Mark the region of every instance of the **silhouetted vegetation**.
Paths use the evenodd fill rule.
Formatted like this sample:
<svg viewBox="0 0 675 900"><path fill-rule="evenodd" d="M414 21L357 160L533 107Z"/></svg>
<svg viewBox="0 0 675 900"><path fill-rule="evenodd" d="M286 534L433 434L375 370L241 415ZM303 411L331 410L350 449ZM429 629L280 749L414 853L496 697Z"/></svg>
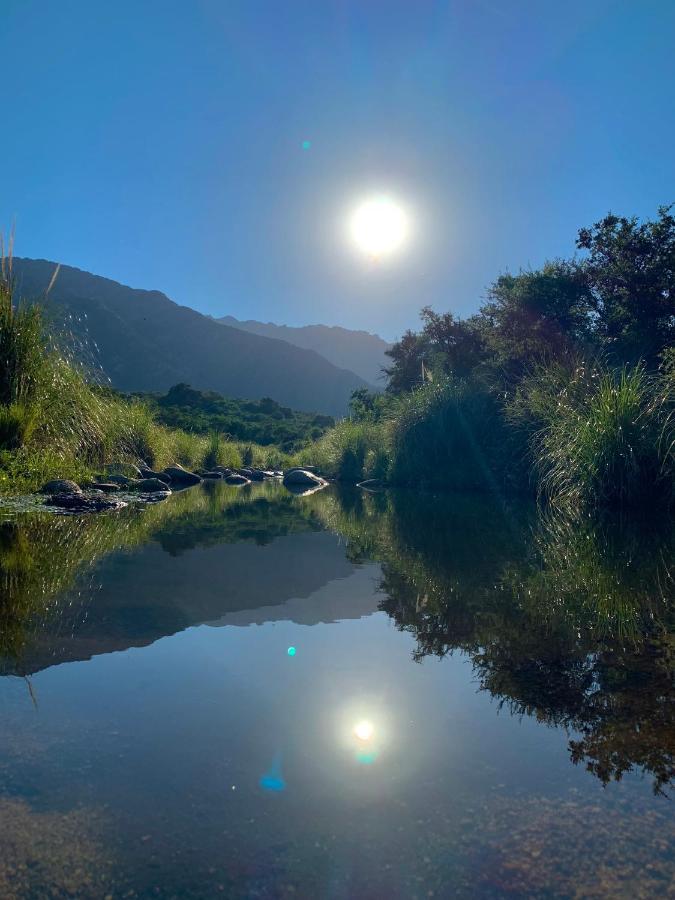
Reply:
<svg viewBox="0 0 675 900"><path fill-rule="evenodd" d="M491 489L536 489L555 503L574 507L671 503L675 497L675 349L675 220L669 207L661 207L654 222L610 215L590 228L580 230L577 240L578 257L546 263L540 270L501 275L490 287L480 312L465 320L424 307L420 332L409 331L389 351L387 394L380 396L361 390L352 395L351 422L341 424L300 457L309 463L310 457L338 477L384 477L393 482Z"/></svg>

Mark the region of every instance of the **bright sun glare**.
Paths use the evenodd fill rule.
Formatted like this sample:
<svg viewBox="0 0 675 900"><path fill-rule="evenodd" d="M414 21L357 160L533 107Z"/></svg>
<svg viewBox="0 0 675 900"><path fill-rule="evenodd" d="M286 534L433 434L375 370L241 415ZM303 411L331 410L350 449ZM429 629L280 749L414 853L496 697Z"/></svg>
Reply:
<svg viewBox="0 0 675 900"><path fill-rule="evenodd" d="M408 237L409 229L408 219L405 212L396 202L386 197L376 197L367 200L357 207L351 218L350 227L351 236L357 246L363 253L376 258L390 255L400 249Z"/></svg>
<svg viewBox="0 0 675 900"><path fill-rule="evenodd" d="M363 720L354 725L354 733L359 740L364 741L368 741L373 736L374 730L373 724L367 720Z"/></svg>

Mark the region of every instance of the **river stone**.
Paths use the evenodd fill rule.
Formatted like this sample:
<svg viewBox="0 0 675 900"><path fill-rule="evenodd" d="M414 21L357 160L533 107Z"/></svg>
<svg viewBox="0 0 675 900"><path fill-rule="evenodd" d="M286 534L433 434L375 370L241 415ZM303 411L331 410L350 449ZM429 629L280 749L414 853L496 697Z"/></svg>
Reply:
<svg viewBox="0 0 675 900"><path fill-rule="evenodd" d="M183 468L181 465L173 465L165 468L163 471L164 474L168 475L172 482L174 482L186 485L193 485L201 482L200 476Z"/></svg>
<svg viewBox="0 0 675 900"><path fill-rule="evenodd" d="M305 469L296 468L290 470L285 473L283 480L284 485L308 486L306 487L325 485L326 483L322 478Z"/></svg>
<svg viewBox="0 0 675 900"><path fill-rule="evenodd" d="M106 479L110 483L114 483L122 487L126 487L132 484L132 480L126 476L122 475L111 475Z"/></svg>
<svg viewBox="0 0 675 900"><path fill-rule="evenodd" d="M60 479L48 481L40 490L41 493L48 493L53 495L58 494L81 494L82 490L78 484L70 480Z"/></svg>
<svg viewBox="0 0 675 900"><path fill-rule="evenodd" d="M226 483L233 485L240 485L249 484L250 480L245 476L238 473L232 473L225 477Z"/></svg>
<svg viewBox="0 0 675 900"><path fill-rule="evenodd" d="M145 478L133 482L128 486L132 490L148 493L161 492L171 493L169 486L163 481L157 478Z"/></svg>
<svg viewBox="0 0 675 900"><path fill-rule="evenodd" d="M200 474L203 479L222 479L226 477L222 472L218 471L205 471Z"/></svg>
<svg viewBox="0 0 675 900"><path fill-rule="evenodd" d="M168 484L170 480L170 478L166 473L162 472L158 472L146 467L142 467L140 471L141 477L145 479L158 479Z"/></svg>
<svg viewBox="0 0 675 900"><path fill-rule="evenodd" d="M47 497L45 503L49 505L74 511L89 512L96 512L121 508L128 505L122 501L108 499L102 496L88 497L80 493L61 493Z"/></svg>
<svg viewBox="0 0 675 900"><path fill-rule="evenodd" d="M264 480L265 474L262 470L253 469L250 474L249 478L254 481L260 481Z"/></svg>
<svg viewBox="0 0 675 900"><path fill-rule="evenodd" d="M92 488L101 491L105 493L111 493L120 490L120 485L116 483L112 482L97 482L92 484Z"/></svg>

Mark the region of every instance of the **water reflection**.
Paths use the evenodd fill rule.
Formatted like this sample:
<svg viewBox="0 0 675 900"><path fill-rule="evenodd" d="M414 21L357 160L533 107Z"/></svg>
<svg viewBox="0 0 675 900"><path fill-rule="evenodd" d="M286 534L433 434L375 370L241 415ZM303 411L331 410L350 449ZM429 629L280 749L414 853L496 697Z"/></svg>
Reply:
<svg viewBox="0 0 675 900"><path fill-rule="evenodd" d="M490 498L329 490L298 498L276 485L257 485L237 490L215 483L176 496L164 504L97 517L57 517L39 511L0 522L0 667L5 673L28 674L57 663L149 643L198 623L241 624L287 618L310 623L371 613L372 598L361 608L344 595L336 611L326 615L318 603L295 614L288 603L352 576L366 560L381 564L380 607L400 629L415 637L415 661L461 652L470 660L480 687L513 714L570 731L569 756L606 784L636 770L650 775L655 793L665 791L675 776L675 638L672 528L648 523L574 521ZM352 751L374 762L387 740L376 709L347 709L342 727ZM268 782L279 781L272 766Z"/></svg>

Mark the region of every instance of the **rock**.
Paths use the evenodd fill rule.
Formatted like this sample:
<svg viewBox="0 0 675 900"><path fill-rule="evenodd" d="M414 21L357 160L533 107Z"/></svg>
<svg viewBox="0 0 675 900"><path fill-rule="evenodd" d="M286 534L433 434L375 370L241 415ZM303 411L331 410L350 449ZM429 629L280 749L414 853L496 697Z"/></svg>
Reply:
<svg viewBox="0 0 675 900"><path fill-rule="evenodd" d="M326 484L325 480L306 469L295 468L288 471L284 474L283 482L286 486L290 485L311 487L314 486L322 486Z"/></svg>
<svg viewBox="0 0 675 900"><path fill-rule="evenodd" d="M260 481L264 480L265 474L262 470L253 469L250 474L249 478L254 481Z"/></svg>
<svg viewBox="0 0 675 900"><path fill-rule="evenodd" d="M203 479L222 479L226 477L222 472L218 471L205 471L200 474Z"/></svg>
<svg viewBox="0 0 675 900"><path fill-rule="evenodd" d="M137 478L141 476L141 470L136 466L130 463L117 462L106 465L106 473L110 475L125 475L132 478Z"/></svg>
<svg viewBox="0 0 675 900"><path fill-rule="evenodd" d="M238 473L232 473L225 477L226 483L233 485L240 485L249 484L250 480L246 477Z"/></svg>
<svg viewBox="0 0 675 900"><path fill-rule="evenodd" d="M252 473L252 469L247 467L244 467L233 470L237 473L245 477L250 480L250 477Z"/></svg>
<svg viewBox="0 0 675 900"><path fill-rule="evenodd" d="M78 484L70 480L61 479L57 479L47 482L40 490L41 493L46 493L54 495L63 494L69 494L73 495L82 493L82 490Z"/></svg>
<svg viewBox="0 0 675 900"><path fill-rule="evenodd" d="M112 482L97 482L92 484L92 488L101 491L105 493L111 493L120 490L120 485L116 483Z"/></svg>
<svg viewBox="0 0 675 900"><path fill-rule="evenodd" d="M212 471L219 472L225 476L231 474L232 470L231 468L224 466L218 465L213 467Z"/></svg>
<svg viewBox="0 0 675 900"><path fill-rule="evenodd" d="M45 503L49 505L77 512L96 512L115 509L119 509L128 505L122 501L107 499L101 495L96 497L86 496L81 493L61 493L47 497Z"/></svg>
<svg viewBox="0 0 675 900"><path fill-rule="evenodd" d="M158 472L146 467L140 468L140 474L142 478L147 479L158 479L168 484L170 480L169 476L163 472Z"/></svg>
<svg viewBox="0 0 675 900"><path fill-rule="evenodd" d="M122 475L111 475L106 479L110 483L114 483L122 487L126 487L132 484L132 480L126 476Z"/></svg>
<svg viewBox="0 0 675 900"><path fill-rule="evenodd" d="M146 478L132 482L129 487L133 490L148 493L162 492L171 493L169 486L163 481L157 478Z"/></svg>
<svg viewBox="0 0 675 900"><path fill-rule="evenodd" d="M173 465L165 468L163 471L164 474L169 476L172 482L185 485L193 485L201 482L200 476L183 468L181 465Z"/></svg>

